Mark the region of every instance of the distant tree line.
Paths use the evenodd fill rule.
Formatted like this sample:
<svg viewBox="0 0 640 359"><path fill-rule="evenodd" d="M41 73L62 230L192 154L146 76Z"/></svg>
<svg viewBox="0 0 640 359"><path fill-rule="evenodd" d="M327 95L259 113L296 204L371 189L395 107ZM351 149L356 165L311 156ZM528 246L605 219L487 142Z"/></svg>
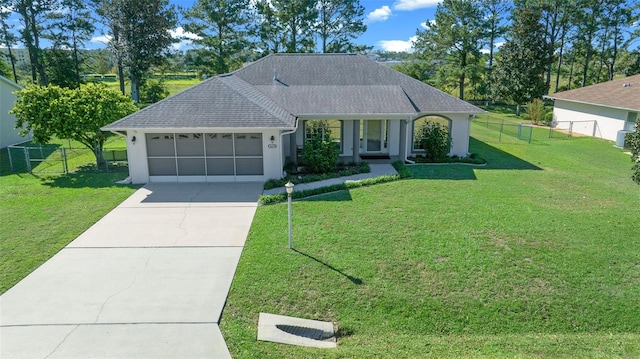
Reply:
<svg viewBox="0 0 640 359"><path fill-rule="evenodd" d="M45 85L50 83L71 88L80 86L84 74L117 72L121 91L125 93L125 78L131 83L130 94L136 102L142 97L155 97L162 82L152 80L150 74L190 70L208 76L234 71L245 63L274 52L369 52L371 48L354 42L366 29L364 9L359 0L197 0L190 8L174 7L165 0L0 0L0 41L8 50L6 64L0 64L0 71L17 80L21 73L29 78L29 82ZM417 32L413 53L379 52L382 59L400 60L399 70L464 99L503 100L521 104L548 93L587 85L640 72L640 31L638 27L640 3L632 0L444 0L437 7L434 18L425 21ZM85 48L97 29L102 31L107 42L106 50L87 52ZM30 67L19 69L11 52L20 43L28 50ZM172 44L182 40L192 41L192 48L183 54L172 50ZM185 30L182 39L170 33L180 26ZM10 17L19 19L19 26L14 26Z"/></svg>
<svg viewBox="0 0 640 359"><path fill-rule="evenodd" d="M276 52L364 52L371 49L353 41L367 30L364 21L364 7L356 0L197 0L191 8L176 8L165 0L0 0L0 44L7 48L6 64L0 65L0 71L18 81L21 73L29 78L28 82L41 85L53 84L70 88L80 87L84 73L106 73L106 69L114 69L118 74L121 93L125 93L125 78L131 83L130 93L135 102L140 101L141 87L145 85L151 72L192 69L203 75L214 75L235 70L245 62ZM84 51L97 29L102 31L107 42L106 51ZM19 43L28 50L29 66L23 69L17 68L14 53ZM171 51L171 44L186 39L193 43L193 48L184 55ZM184 39L172 37L171 32L181 25L185 31ZM17 18L20 26L15 26L9 18Z"/></svg>
<svg viewBox="0 0 640 359"><path fill-rule="evenodd" d="M634 0L445 0L438 4L434 19L428 19L418 31L413 61L399 65L399 70L451 93L455 91L460 98L506 100L521 104L549 93L588 85L612 79L618 75L630 75L640 72L640 31L638 27L640 3Z"/></svg>

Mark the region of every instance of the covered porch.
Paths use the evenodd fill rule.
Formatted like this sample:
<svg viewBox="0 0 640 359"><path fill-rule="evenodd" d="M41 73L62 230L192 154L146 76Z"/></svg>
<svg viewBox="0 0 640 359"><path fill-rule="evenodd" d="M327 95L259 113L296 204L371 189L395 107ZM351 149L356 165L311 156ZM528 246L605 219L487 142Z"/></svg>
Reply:
<svg viewBox="0 0 640 359"><path fill-rule="evenodd" d="M336 143L340 150L339 161L344 162L355 162L366 161L370 163L388 163L424 153L419 144L419 134L422 127L435 122L448 128L453 143L449 155L468 156L468 141L470 121L471 117L467 114L454 114L442 115L426 114L416 116L407 115L394 117L388 116L384 119L372 117L338 119L334 118L299 118L297 130L283 137L283 158L285 163L300 163L302 151L306 142L315 134L319 134L323 137Z"/></svg>

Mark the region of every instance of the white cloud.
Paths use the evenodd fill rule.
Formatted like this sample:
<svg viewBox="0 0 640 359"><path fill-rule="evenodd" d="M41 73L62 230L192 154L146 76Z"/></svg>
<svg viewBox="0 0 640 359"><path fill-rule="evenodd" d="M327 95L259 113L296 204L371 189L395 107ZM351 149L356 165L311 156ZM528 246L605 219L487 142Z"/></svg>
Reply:
<svg viewBox="0 0 640 359"><path fill-rule="evenodd" d="M393 52L413 52L413 45L417 38L417 36L413 36L406 41L402 40L382 40L377 43L383 50Z"/></svg>
<svg viewBox="0 0 640 359"><path fill-rule="evenodd" d="M369 23L386 21L391 15L392 11L389 6L384 5L380 8L376 9L367 15L366 22Z"/></svg>
<svg viewBox="0 0 640 359"><path fill-rule="evenodd" d="M172 38L180 40L180 41L172 44L172 47L176 50L181 50L188 46L192 44L192 40L196 40L201 39L201 37L191 32L185 31L183 27L179 27L174 30L169 31L172 37Z"/></svg>
<svg viewBox="0 0 640 359"><path fill-rule="evenodd" d="M428 28L436 23L435 19L433 20L429 20L425 22L420 23L420 26L424 29L428 29Z"/></svg>
<svg viewBox="0 0 640 359"><path fill-rule="evenodd" d="M193 33L186 31L185 31L183 27L179 27L174 30L169 31L172 37L178 39L196 40L201 39L201 37Z"/></svg>
<svg viewBox="0 0 640 359"><path fill-rule="evenodd" d="M395 10L400 10L409 11L436 6L439 3L443 0L398 0L394 3L393 8Z"/></svg>
<svg viewBox="0 0 640 359"><path fill-rule="evenodd" d="M488 54L490 53L489 49L482 49L481 48L480 53L484 54Z"/></svg>
<svg viewBox="0 0 640 359"><path fill-rule="evenodd" d="M94 37L89 41L92 43L106 44L110 41L111 37L110 35L104 35L100 36Z"/></svg>
<svg viewBox="0 0 640 359"><path fill-rule="evenodd" d="M494 43L494 48L500 48L506 43L504 42L496 42L498 43Z"/></svg>

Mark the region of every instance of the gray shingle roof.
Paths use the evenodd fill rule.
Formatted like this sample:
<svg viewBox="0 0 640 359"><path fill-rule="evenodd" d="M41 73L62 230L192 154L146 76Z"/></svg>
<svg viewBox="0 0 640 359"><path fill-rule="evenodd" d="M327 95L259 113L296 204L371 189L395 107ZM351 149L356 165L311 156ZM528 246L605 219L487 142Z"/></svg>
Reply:
<svg viewBox="0 0 640 359"><path fill-rule="evenodd" d="M230 128L294 128L296 116L315 114L347 115L404 114L409 115L439 113L483 113L480 109L412 78L360 55L340 54L272 54L230 74L213 77L186 90L104 127L105 130L147 129Z"/></svg>
<svg viewBox="0 0 640 359"><path fill-rule="evenodd" d="M587 103L611 107L635 110L640 110L640 74L580 88L556 93L545 97L553 99L557 99L575 102Z"/></svg>
<svg viewBox="0 0 640 359"><path fill-rule="evenodd" d="M405 114L417 112L400 86L381 86L377 85L365 86L340 85L328 86L303 86L257 85L257 89L295 115L316 114Z"/></svg>
<svg viewBox="0 0 640 359"><path fill-rule="evenodd" d="M454 97L390 68L385 65L377 63L362 55L350 54L272 54L233 73L251 85L273 85L274 73L279 83L290 87L303 86L371 86L384 85L401 87L416 108L411 112L430 113L483 113L484 111L464 101ZM358 97L354 95L351 99L358 102ZM388 105L394 106L389 100Z"/></svg>
<svg viewBox="0 0 640 359"><path fill-rule="evenodd" d="M163 100L104 127L105 130L148 129L195 128L295 128L295 118L253 87L236 77L228 75L223 75L210 78L182 92Z"/></svg>

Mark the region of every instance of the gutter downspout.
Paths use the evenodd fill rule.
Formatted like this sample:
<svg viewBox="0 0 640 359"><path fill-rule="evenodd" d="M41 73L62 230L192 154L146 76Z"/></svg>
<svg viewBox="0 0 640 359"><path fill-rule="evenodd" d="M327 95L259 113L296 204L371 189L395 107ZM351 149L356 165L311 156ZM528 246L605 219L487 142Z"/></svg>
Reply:
<svg viewBox="0 0 640 359"><path fill-rule="evenodd" d="M296 120L295 127L292 131L284 132L280 133L280 143L282 147L283 151L284 151L283 141L283 136L293 134L298 130L299 121L297 117ZM282 173L284 174L284 152L283 153L282 151L280 158L280 166ZM282 178L284 177L284 175L283 174Z"/></svg>

